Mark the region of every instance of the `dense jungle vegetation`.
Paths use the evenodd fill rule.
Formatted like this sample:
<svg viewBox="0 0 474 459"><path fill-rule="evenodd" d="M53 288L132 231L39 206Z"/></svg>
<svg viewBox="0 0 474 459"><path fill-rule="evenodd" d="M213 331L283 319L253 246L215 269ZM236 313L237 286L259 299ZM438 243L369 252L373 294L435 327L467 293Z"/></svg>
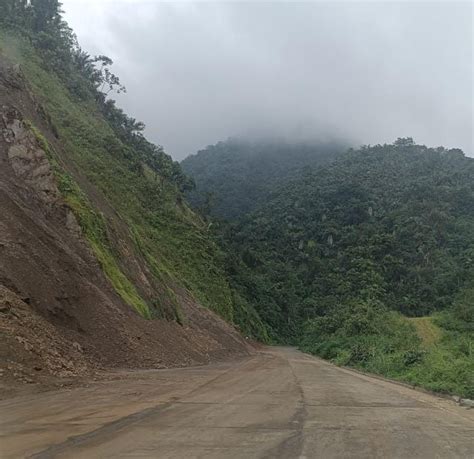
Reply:
<svg viewBox="0 0 474 459"><path fill-rule="evenodd" d="M233 286L258 312L274 341L298 344L304 349L341 364L352 365L435 389L474 395L474 163L458 149L430 148L416 144L410 138L397 140L393 145L379 145L341 154L329 164L307 169L285 182L274 186L270 196L258 209L228 224L221 223L216 231L227 254L227 270ZM236 200L247 191L244 186L238 191L234 190Z"/></svg>

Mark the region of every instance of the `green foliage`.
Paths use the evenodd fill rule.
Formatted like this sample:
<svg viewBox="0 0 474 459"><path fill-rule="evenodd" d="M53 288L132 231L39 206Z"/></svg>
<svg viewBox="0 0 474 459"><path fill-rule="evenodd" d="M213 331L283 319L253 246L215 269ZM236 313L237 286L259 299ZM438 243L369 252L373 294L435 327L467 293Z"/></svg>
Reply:
<svg viewBox="0 0 474 459"><path fill-rule="evenodd" d="M396 144L363 148L343 155L329 165L310 171L274 190L272 198L258 210L229 225L221 225L223 245L232 253L230 274L244 295L278 336L288 339L300 328L293 325L332 307L355 299L380 301L388 308L410 316L420 316L449 307L458 291L472 278L474 245L474 160L464 157L458 150L430 149L401 139Z"/></svg>
<svg viewBox="0 0 474 459"><path fill-rule="evenodd" d="M255 338L265 343L269 343L272 341L268 333L266 326L251 304L250 304L234 290L233 292L234 318L234 322L238 325L240 330L243 335Z"/></svg>
<svg viewBox="0 0 474 459"><path fill-rule="evenodd" d="M321 355L325 358L331 359L341 364L365 367L386 363L387 358L399 358L404 365L412 364L417 358L417 348L418 340L414 328L405 321L397 313L386 310L381 304L371 301L353 301L352 303L339 305L326 312L325 315L308 320L305 324L300 344L303 349Z"/></svg>
<svg viewBox="0 0 474 459"><path fill-rule="evenodd" d="M474 397L474 334L469 334L459 330L444 330L439 341L424 343L411 323L395 312L391 312L378 305L367 303L356 303L349 306L341 305L325 316L308 321L305 325L300 344L302 350L319 355L340 365L349 365L367 371L414 384L434 391L457 394L463 397ZM444 320L449 322L449 313L444 313Z"/></svg>
<svg viewBox="0 0 474 459"><path fill-rule="evenodd" d="M454 302L452 310L453 317L468 330L474 331L474 288L466 288L457 296Z"/></svg>
<svg viewBox="0 0 474 459"><path fill-rule="evenodd" d="M470 320L465 321L459 314L458 306L459 302L463 302L472 290L468 289L467 293L462 291L457 297L453 306L445 311L436 314L433 318L433 322L441 330L441 337L425 349L426 354L423 362L406 370L400 375L400 379L437 391L448 393L454 393L467 398L474 398L474 323Z"/></svg>

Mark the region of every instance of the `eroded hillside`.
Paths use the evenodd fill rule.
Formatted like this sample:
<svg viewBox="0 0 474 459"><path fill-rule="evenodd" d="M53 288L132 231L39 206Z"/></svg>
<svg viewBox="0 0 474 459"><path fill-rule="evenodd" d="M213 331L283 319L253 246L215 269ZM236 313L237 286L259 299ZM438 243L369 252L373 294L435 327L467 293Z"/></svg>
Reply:
<svg viewBox="0 0 474 459"><path fill-rule="evenodd" d="M218 249L208 236L205 225L184 204L176 187L148 176L145 168L133 169L124 151L131 151L116 135L90 100L77 101L57 78L46 71L40 59L24 41L3 35L0 68L0 325L2 339L1 354L3 381L50 382L52 376L72 376L105 367L163 367L205 363L229 355L247 354L250 348L237 331L209 308L213 309L230 322L234 319L232 294L221 272Z"/></svg>

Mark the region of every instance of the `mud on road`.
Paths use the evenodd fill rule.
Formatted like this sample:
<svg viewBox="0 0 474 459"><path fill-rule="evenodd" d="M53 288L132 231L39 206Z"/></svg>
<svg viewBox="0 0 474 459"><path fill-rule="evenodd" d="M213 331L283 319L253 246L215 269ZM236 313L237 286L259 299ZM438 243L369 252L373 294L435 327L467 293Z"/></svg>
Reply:
<svg viewBox="0 0 474 459"><path fill-rule="evenodd" d="M457 406L451 401L413 390L406 387L339 368L290 348L265 348L256 354L230 362L191 368L114 373L109 380L95 383L88 387L45 393L0 402L1 458L114 458L127 457L160 458L329 458L337 457L372 458L472 458L474 454L474 411Z"/></svg>

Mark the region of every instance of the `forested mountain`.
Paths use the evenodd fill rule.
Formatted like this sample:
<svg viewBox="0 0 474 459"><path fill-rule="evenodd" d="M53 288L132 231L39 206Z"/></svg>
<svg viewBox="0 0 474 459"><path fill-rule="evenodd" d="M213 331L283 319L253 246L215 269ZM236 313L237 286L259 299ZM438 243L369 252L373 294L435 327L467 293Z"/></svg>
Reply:
<svg viewBox="0 0 474 459"><path fill-rule="evenodd" d="M347 152L329 165L305 172L276 190L273 197L256 211L227 226L221 226L223 244L228 254L228 271L234 286L255 308L270 329L274 339L296 342L326 357L388 373L391 359L402 359L396 364L403 368L406 359L422 360L424 355L410 325L410 320L401 318L426 316L437 311L451 311L453 304L457 303L461 330L472 329L474 316L474 160L464 156L460 150L433 149L414 144L411 139L400 139L392 145L375 146ZM451 380L459 377L465 390L473 381L472 335L463 335L464 351L457 349L450 358L459 357L465 376L451 375Z"/></svg>
<svg viewBox="0 0 474 459"><path fill-rule="evenodd" d="M240 139L231 139L210 146L194 155L188 157L180 163L185 172L193 178L196 186L186 194L191 204L205 214L227 219L235 219L253 210L266 201L277 186L295 176L306 167L313 167L327 163L334 159L336 155L348 148L341 142L302 143L282 141L247 141Z"/></svg>
<svg viewBox="0 0 474 459"><path fill-rule="evenodd" d="M326 167L313 171L306 171L302 177L287 184L262 208L231 227L228 240L241 254L246 265L278 279L281 269L288 270L285 276L291 287L283 289L290 295L295 294L299 301L285 299L270 308L272 317L279 318L273 326L282 333L302 314L311 316L313 312L310 303L314 302L316 309L344 298L380 299L389 307L410 316L420 316L449 305L455 293L472 277L474 264L474 160L467 158L458 150L431 149L413 144L408 140L400 140L394 145L378 146L350 152ZM281 294L275 293L275 302Z"/></svg>

